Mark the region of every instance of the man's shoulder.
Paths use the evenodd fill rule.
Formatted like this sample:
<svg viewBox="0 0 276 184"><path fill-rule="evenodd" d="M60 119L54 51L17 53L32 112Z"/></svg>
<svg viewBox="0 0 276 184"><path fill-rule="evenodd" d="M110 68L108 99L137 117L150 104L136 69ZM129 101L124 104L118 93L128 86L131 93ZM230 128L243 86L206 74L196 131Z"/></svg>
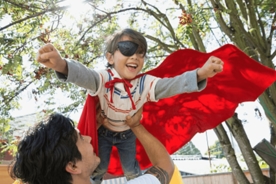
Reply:
<svg viewBox="0 0 276 184"><path fill-rule="evenodd" d="M160 182L154 175L150 174L145 174L143 175L138 177L134 179L127 182L126 184L160 184Z"/></svg>

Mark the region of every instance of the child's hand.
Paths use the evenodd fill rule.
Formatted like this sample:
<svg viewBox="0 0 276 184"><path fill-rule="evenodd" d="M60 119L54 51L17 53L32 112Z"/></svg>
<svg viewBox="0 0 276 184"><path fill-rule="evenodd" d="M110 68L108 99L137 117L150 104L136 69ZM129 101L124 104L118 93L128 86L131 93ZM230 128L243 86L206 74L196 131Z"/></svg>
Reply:
<svg viewBox="0 0 276 184"><path fill-rule="evenodd" d="M37 61L41 63L47 67L50 68L54 69L54 70L64 74L67 75L68 73L67 64L65 60L64 60L56 49L52 44L47 44L45 45L39 49L38 55L37 57Z"/></svg>
<svg viewBox="0 0 276 184"><path fill-rule="evenodd" d="M223 71L223 64L224 64L222 60L221 59L214 56L211 56L200 69L197 70L197 72L198 82L203 80L207 78L215 76L216 74L222 71Z"/></svg>

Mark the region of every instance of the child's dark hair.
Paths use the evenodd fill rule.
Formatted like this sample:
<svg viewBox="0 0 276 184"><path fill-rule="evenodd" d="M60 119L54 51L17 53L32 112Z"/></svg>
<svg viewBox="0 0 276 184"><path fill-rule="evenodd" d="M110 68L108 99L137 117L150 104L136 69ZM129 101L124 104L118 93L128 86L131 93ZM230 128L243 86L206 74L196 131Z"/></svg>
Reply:
<svg viewBox="0 0 276 184"><path fill-rule="evenodd" d="M120 39L124 36L126 36L130 37L131 41L132 41L138 44L139 46L138 50L136 50L140 53L143 53L145 57L147 50L147 42L145 38L141 33L129 28L126 28L121 31L116 33L109 38L106 43L105 51L105 55L107 53L111 53L113 56L114 52L118 49L118 42L122 40ZM107 62L107 67L112 67L112 65L108 63Z"/></svg>

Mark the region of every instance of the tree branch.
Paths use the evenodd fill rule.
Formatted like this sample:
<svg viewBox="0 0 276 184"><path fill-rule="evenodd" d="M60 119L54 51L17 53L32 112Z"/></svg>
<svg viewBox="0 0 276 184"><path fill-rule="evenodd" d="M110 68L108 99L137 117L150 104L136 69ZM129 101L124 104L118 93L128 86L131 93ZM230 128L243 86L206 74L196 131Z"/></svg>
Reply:
<svg viewBox="0 0 276 184"><path fill-rule="evenodd" d="M30 82L24 86L25 87L19 88L21 87L21 83L17 88L18 92L17 90L13 96L10 96L9 94L9 98L3 100L2 106L0 107L1 109L5 107L3 106L7 106L5 105L8 104L17 96L22 92L35 81L32 81Z"/></svg>
<svg viewBox="0 0 276 184"><path fill-rule="evenodd" d="M77 46L80 42L90 30L101 22L115 14L119 14L128 11L142 11L147 13L150 15L154 16L161 24L162 25L168 29L172 36L175 41L177 41L178 44L183 45L183 44L179 42L179 41L175 36L174 30L169 22L169 21L165 14L159 14L156 13L149 9L145 9L137 7L133 7L129 8L123 9L120 10L106 13L106 15L102 16L101 19L100 19L94 23L88 28L86 29L77 43ZM168 25L164 24L164 20L163 22L160 18L160 15L164 18L165 22L169 24ZM176 46L171 46L169 47L178 48L177 46Z"/></svg>
<svg viewBox="0 0 276 184"><path fill-rule="evenodd" d="M36 14L31 15L24 18L11 23L12 24L9 24L5 26L0 28L0 32L1 31L10 27L14 25L25 21L32 18L37 17L44 14L48 12L52 12L62 10L64 10L68 8L68 6L63 6L65 7L60 7L56 8L48 9L44 11L36 13Z"/></svg>

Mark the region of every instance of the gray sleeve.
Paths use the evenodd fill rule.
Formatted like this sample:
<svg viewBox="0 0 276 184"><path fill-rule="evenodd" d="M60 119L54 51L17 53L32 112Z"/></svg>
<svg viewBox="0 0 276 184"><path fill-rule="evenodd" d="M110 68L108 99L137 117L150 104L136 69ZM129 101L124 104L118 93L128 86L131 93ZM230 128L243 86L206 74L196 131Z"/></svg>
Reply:
<svg viewBox="0 0 276 184"><path fill-rule="evenodd" d="M99 74L95 70L87 68L87 67L80 63L73 60L66 60L68 68L68 76L66 76L58 72L56 72L57 77L60 81L73 83L80 87L96 92L99 86L100 81L100 77Z"/></svg>
<svg viewBox="0 0 276 184"><path fill-rule="evenodd" d="M206 87L207 83L206 79L198 83L197 80L197 71L198 69L190 71L189 71L175 77L171 78L161 78L161 79L157 81L157 83L155 87L155 95L156 99L160 99L169 97L184 93L198 92L202 90Z"/></svg>

